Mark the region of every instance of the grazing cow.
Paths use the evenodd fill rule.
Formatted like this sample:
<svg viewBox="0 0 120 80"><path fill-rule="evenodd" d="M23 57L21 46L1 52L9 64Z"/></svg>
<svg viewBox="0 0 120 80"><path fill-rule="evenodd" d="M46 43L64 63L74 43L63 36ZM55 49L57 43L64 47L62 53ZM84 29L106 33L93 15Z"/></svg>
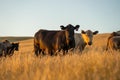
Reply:
<svg viewBox="0 0 120 80"><path fill-rule="evenodd" d="M12 56L14 53L14 51L18 51L19 49L19 43L12 43L10 47L7 48L7 54L5 56L7 55Z"/></svg>
<svg viewBox="0 0 120 80"><path fill-rule="evenodd" d="M116 32L111 33L109 37L108 37L106 50L110 49L111 51L120 49L120 32L118 31Z"/></svg>
<svg viewBox="0 0 120 80"><path fill-rule="evenodd" d="M4 55L7 54L7 48L11 46L10 42L8 40L4 40L6 41L0 42L0 58L4 53Z"/></svg>
<svg viewBox="0 0 120 80"><path fill-rule="evenodd" d="M75 36L75 46L76 44L75 49L78 49L82 54L82 52L84 49L86 45L92 45L93 34L94 35L95 35L99 32L98 31L92 32L91 30L87 30L87 31L82 30L81 33L81 34L76 33Z"/></svg>
<svg viewBox="0 0 120 80"><path fill-rule="evenodd" d="M116 50L120 49L120 36L115 36L111 37L108 39L107 46L106 50L110 49L110 51Z"/></svg>
<svg viewBox="0 0 120 80"><path fill-rule="evenodd" d="M34 47L35 55L38 56L42 51L43 55L45 51L47 55L48 54L52 55L57 51L63 50L63 54L65 54L65 50L66 51L71 48L74 48L75 47L74 32L75 28L77 31L79 27L79 25L76 25L74 28L74 26L70 24L65 27L63 26L60 26L62 30L63 31L59 30L58 31L50 30L39 30L39 31L35 33L34 38Z"/></svg>
<svg viewBox="0 0 120 80"><path fill-rule="evenodd" d="M116 31L118 32L112 32L109 37L110 38L114 36L120 36L120 31Z"/></svg>

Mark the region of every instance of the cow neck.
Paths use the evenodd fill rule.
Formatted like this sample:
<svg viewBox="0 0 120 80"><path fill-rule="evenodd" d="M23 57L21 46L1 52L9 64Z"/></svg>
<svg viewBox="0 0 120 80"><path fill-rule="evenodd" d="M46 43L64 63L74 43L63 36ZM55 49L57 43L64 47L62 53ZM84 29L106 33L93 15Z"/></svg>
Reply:
<svg viewBox="0 0 120 80"><path fill-rule="evenodd" d="M81 34L83 40L86 46L88 43L86 43L90 40L89 39L86 35L87 34Z"/></svg>
<svg viewBox="0 0 120 80"><path fill-rule="evenodd" d="M68 46L69 44L69 40L68 35L68 31L64 30L65 32L65 36L67 44Z"/></svg>

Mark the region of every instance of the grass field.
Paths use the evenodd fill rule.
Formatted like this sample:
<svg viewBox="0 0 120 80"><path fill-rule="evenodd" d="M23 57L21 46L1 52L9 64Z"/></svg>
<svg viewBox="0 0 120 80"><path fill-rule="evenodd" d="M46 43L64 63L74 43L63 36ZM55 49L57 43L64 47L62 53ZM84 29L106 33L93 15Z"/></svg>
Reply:
<svg viewBox="0 0 120 80"><path fill-rule="evenodd" d="M109 34L99 34L94 37L93 44L92 46L87 46L83 52L82 54L81 54L77 52L74 53L70 52L67 55L63 56L48 56L38 57L34 56L33 47L33 39L31 39L19 41L20 45L20 48L18 52L16 51L14 55L10 57L4 57L0 58L0 80L120 80L120 52L114 51L116 52L110 53L105 51L106 44Z"/></svg>
<svg viewBox="0 0 120 80"><path fill-rule="evenodd" d="M31 39L34 37L12 37L8 36L10 37L0 37L0 42L4 40L9 40L11 42L24 40Z"/></svg>

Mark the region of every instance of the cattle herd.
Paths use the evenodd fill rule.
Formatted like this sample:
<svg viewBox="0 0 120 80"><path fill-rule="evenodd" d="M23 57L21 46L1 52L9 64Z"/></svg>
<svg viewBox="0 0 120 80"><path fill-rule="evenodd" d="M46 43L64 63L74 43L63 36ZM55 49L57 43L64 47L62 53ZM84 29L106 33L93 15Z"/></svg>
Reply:
<svg viewBox="0 0 120 80"><path fill-rule="evenodd" d="M99 32L98 31L94 31L94 32L90 30L85 31L83 30L82 29L81 34L76 33L74 32L75 30L78 31L78 30L80 26L81 25L72 26L74 25L69 24L65 26L62 25L60 26L61 30L49 30L41 29L35 33L34 38L34 52L36 56L38 56L42 54L43 55L55 55L59 52L62 51L63 55L67 54L69 49L70 50L73 51L77 49L81 54L84 49L86 45L92 45L93 34L94 35L95 35ZM13 55L15 50L18 51L19 49L19 43L11 43L7 40L3 40L5 41L0 42L0 57L3 56L7 57L5 56L9 55L7 56L11 56ZM115 32L111 33L109 37L108 38L106 49L107 50L113 51L114 50L120 50L120 31Z"/></svg>
<svg viewBox="0 0 120 80"><path fill-rule="evenodd" d="M7 57L5 56L9 55L7 56L12 56L13 55L15 50L18 51L19 47L19 43L11 43L7 40L3 40L5 41L0 42L0 57L3 56Z"/></svg>

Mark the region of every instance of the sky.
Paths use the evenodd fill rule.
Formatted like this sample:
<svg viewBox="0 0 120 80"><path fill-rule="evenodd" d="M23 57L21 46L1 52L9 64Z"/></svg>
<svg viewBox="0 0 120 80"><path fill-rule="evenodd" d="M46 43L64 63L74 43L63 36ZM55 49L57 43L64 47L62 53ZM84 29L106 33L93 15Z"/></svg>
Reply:
<svg viewBox="0 0 120 80"><path fill-rule="evenodd" d="M56 30L60 30L60 25L64 25L65 26L68 24L76 25L80 25L79 31L76 32L80 34L81 30L87 30L89 29L93 31L98 30L100 34L101 33L111 33L111 32L120 30L120 0L0 0L0 36L34 36L34 35L39 29Z"/></svg>

